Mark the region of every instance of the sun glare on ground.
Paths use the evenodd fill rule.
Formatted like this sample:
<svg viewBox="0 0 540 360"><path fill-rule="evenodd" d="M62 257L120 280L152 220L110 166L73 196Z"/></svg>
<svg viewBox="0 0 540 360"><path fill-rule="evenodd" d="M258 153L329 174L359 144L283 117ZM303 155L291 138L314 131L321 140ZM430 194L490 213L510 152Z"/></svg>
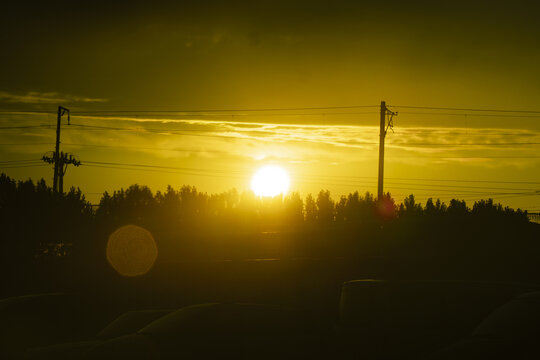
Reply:
<svg viewBox="0 0 540 360"><path fill-rule="evenodd" d="M284 194L288 191L290 183L290 178L286 171L282 167L271 165L267 165L259 169L252 178L251 183L251 188L257 196L266 197L272 197L280 194Z"/></svg>

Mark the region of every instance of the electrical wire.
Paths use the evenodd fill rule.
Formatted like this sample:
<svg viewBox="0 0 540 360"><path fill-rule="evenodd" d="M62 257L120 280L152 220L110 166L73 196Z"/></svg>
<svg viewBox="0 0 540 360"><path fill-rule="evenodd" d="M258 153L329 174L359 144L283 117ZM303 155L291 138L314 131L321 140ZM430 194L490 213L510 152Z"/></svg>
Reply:
<svg viewBox="0 0 540 360"><path fill-rule="evenodd" d="M56 143L52 142L34 142L30 143L0 143L0 146L23 146L40 145L53 145Z"/></svg>
<svg viewBox="0 0 540 360"><path fill-rule="evenodd" d="M17 129L21 129L38 128L43 128L50 127L50 125L29 125L27 126L14 126L0 127L0 129L4 130Z"/></svg>
<svg viewBox="0 0 540 360"><path fill-rule="evenodd" d="M28 164L26 165L17 165L7 166L3 166L2 169L8 169L19 168L34 167L51 166L47 164Z"/></svg>
<svg viewBox="0 0 540 360"><path fill-rule="evenodd" d="M522 142L515 142L513 143L500 143L496 144L490 143L465 143L443 144L433 144L411 143L388 143L385 145L389 147L402 145L407 146L439 146L443 147L462 146L484 146L488 147L505 146L519 146L540 145L540 143ZM174 149L151 147L125 146L106 145L79 143L61 143L64 145L74 146L93 147L115 148L124 149L139 149L154 150L177 151L191 151L196 152L196 150L184 149ZM376 145L379 143L373 142L362 142L357 145ZM28 143L24 145L40 144L55 144L53 143ZM200 151L203 152L226 152L222 151L209 150L207 151ZM1 145L22 145L24 144L0 144Z"/></svg>
<svg viewBox="0 0 540 360"><path fill-rule="evenodd" d="M434 182L476 183L499 184L513 184L540 185L540 182L528 181L513 181L491 180L463 179L447 179L425 178L386 177L385 180ZM147 164L126 163L118 162L105 162L85 160L82 165L92 164L101 165L125 166L144 167L188 171L230 173L240 173L239 171L221 170L206 169L183 167L163 166ZM330 175L314 174L309 178L320 178L341 179L358 184L358 181L350 179L372 179L375 184L377 176L336 175ZM523 190L515 188L500 188L469 186L438 184L420 184L416 183L410 185L421 185L437 187L468 188L494 189ZM0 163L27 162L40 162L42 159L34 159L8 160L0 161ZM407 185L407 183L395 182L390 182L394 184Z"/></svg>
<svg viewBox="0 0 540 360"><path fill-rule="evenodd" d="M120 163L102 162L86 161L83 165L89 164L93 166L102 167L114 168L126 170L137 170L130 167L143 168L150 171L165 170L180 170L173 173L184 173L187 171L202 171L199 169L187 168L141 164ZM216 176L216 174L227 177L232 176L234 177L239 172L222 171L202 170L210 173L211 174L192 173L187 173L191 175ZM463 193L482 194L505 195L525 194L527 192L488 192L460 190ZM397 186L393 185L388 187L390 189L401 189L425 191L432 191L435 189L429 189L407 186ZM344 186L342 185L353 186L357 186L361 184L346 182L344 183L335 183L331 185ZM437 191L448 192L455 192L455 189L436 189ZM507 189L510 190L529 190L533 192L537 190L529 189ZM497 189L505 190L505 188L494 188ZM320 182L321 183L328 184L328 182ZM406 184L396 184L399 185L408 185ZM319 183L317 182L311 182L314 183ZM478 187L473 187L476 188L482 188Z"/></svg>
<svg viewBox="0 0 540 360"><path fill-rule="evenodd" d="M540 142L518 142L496 143L407 143L409 142L397 143L389 142L384 145L387 146L420 146L439 147L443 147L480 146L490 147L505 146L523 146L536 145L540 145ZM368 144L377 144L375 143L365 143Z"/></svg>
<svg viewBox="0 0 540 360"><path fill-rule="evenodd" d="M150 147L128 146L104 145L95 144L73 143L62 143L62 145L67 146L71 146L78 147L76 146L85 147L107 148L124 149L148 150L167 151L185 152L206 153L229 153L225 151L213 150L202 150L183 148L170 148Z"/></svg>
<svg viewBox="0 0 540 360"><path fill-rule="evenodd" d="M461 111L484 112L488 112L511 113L521 113L540 114L540 111L536 110L519 110L497 109L467 108L445 107L418 106L394 105L387 105L387 107L397 108L420 109L434 110L455 111Z"/></svg>
<svg viewBox="0 0 540 360"><path fill-rule="evenodd" d="M241 178L243 176L231 174L211 174L199 173L186 171L182 171L166 170L157 168L143 168L139 167L119 166L106 165L90 164L82 164L89 167L108 168L108 169L127 170L136 171L155 172L164 173L179 174L196 176L213 177L237 178Z"/></svg>
<svg viewBox="0 0 540 360"><path fill-rule="evenodd" d="M242 108L220 109L195 109L191 110L181 109L166 110L146 109L114 109L92 110L87 110L73 111L80 114L101 113L205 113L222 112L226 113L235 112L257 112L280 111L326 110L341 109L375 108L379 108L381 105L347 105L343 106L332 106L300 107L270 108ZM453 111L487 112L500 113L515 113L540 114L540 110L506 109L467 108L453 107L420 106L404 105L398 105L386 104L387 108L419 109L428 110ZM48 111L31 109L23 110L20 109L12 110L3 109L0 113L34 113L53 114L53 111Z"/></svg>
<svg viewBox="0 0 540 360"><path fill-rule="evenodd" d="M22 163L31 162L35 162L42 161L39 159L23 159L19 160L4 160L0 161L0 164L13 163Z"/></svg>
<svg viewBox="0 0 540 360"><path fill-rule="evenodd" d="M520 115L498 114L489 114L467 113L447 113L441 112L437 113L431 112L419 112L399 111L399 115L423 115L447 116L451 116L474 117L485 117L508 118L533 118L535 119L540 118L540 115Z"/></svg>
<svg viewBox="0 0 540 360"><path fill-rule="evenodd" d="M112 113L182 113L186 114L193 113L205 113L222 112L226 113L235 112L256 112L279 111L295 111L318 110L356 109L361 108L377 108L381 105L351 105L347 106L336 106L314 107L302 107L280 108L248 108L226 109L213 109L181 110L109 110L79 111L78 114Z"/></svg>

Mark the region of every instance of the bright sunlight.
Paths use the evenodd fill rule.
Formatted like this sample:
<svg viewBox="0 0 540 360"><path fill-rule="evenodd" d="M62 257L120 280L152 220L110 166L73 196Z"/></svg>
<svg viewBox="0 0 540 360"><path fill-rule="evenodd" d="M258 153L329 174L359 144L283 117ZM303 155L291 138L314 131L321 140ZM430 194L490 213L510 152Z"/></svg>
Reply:
<svg viewBox="0 0 540 360"><path fill-rule="evenodd" d="M272 165L268 165L260 168L254 175L251 182L251 188L257 196L273 197L279 194L283 194L288 191L290 183L290 178L286 171L281 167Z"/></svg>

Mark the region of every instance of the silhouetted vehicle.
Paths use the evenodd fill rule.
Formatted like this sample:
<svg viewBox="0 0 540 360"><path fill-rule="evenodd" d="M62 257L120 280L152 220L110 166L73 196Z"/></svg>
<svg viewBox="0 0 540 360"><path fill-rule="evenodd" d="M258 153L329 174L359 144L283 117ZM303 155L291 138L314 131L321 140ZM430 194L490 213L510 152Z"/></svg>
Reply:
<svg viewBox="0 0 540 360"><path fill-rule="evenodd" d="M10 358L21 353L24 349L51 344L72 341L87 338L96 333L105 320L95 315L94 305L75 295L62 293L41 294L13 297L0 300L0 358Z"/></svg>
<svg viewBox="0 0 540 360"><path fill-rule="evenodd" d="M540 291L521 295L499 308L481 322L471 336L444 350L434 355L433 359L447 360L462 359L540 359Z"/></svg>
<svg viewBox="0 0 540 360"><path fill-rule="evenodd" d="M157 312L131 312L123 315L108 326L92 341L82 341L28 350L28 357L34 359L66 359L70 358L97 359L159 359L176 358L187 359L216 358L283 359L314 358L325 350L321 339L329 337L319 327L299 312L294 310L272 305L229 303L209 303L185 307L160 317L139 329L133 329L153 317L164 314ZM110 339L104 337L115 334L121 335Z"/></svg>
<svg viewBox="0 0 540 360"><path fill-rule="evenodd" d="M25 355L26 358L42 359L46 358L63 359L74 359L82 357L92 348L110 339L135 333L139 330L153 321L167 314L172 312L172 310L140 310L138 311L130 311L123 314L118 317L104 328L95 336L82 340L73 342L57 344L29 349Z"/></svg>
<svg viewBox="0 0 540 360"><path fill-rule="evenodd" d="M481 321L497 308L517 295L535 289L535 286L519 284L486 282L412 281L357 280L347 282L343 285L340 303L338 337L344 357L351 358L382 359L418 359L453 343L470 334Z"/></svg>
<svg viewBox="0 0 540 360"><path fill-rule="evenodd" d="M482 282L420 281L388 281L367 279L350 281L343 283L339 307L339 315L334 328L324 320L323 316L277 305L242 303L208 303L188 306L177 310L158 310L130 311L118 317L93 336L88 336L87 321L75 314L82 308L69 304L72 298L63 294L51 294L5 299L0 302L13 310L11 325L17 324L17 318L23 319L23 331L13 332L3 339L17 344L8 355L34 359L206 359L210 358L259 359L416 359L428 357L435 359L485 358L506 353L506 359L513 358L512 354L528 355L536 349L535 341L540 331L540 292L517 296L536 288L525 284ZM95 307L89 314L98 314L103 305ZM68 310L54 322L64 306ZM23 315L28 310L32 315L26 321ZM66 314L70 314L74 317L68 321Z"/></svg>

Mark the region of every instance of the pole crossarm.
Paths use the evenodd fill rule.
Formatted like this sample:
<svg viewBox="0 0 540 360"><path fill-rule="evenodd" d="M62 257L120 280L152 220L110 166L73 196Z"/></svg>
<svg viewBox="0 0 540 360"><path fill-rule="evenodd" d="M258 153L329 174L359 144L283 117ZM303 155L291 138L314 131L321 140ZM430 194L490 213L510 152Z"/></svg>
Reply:
<svg viewBox="0 0 540 360"><path fill-rule="evenodd" d="M58 106L57 117L56 139L55 150L52 154L52 156L44 155L42 158L43 161L54 165L53 187L53 191L63 193L63 177L67 170L67 166L70 164L77 166L82 164L71 154L64 153L60 151L60 138L61 122L62 116L67 115L68 125L70 125L70 110L62 106Z"/></svg>

